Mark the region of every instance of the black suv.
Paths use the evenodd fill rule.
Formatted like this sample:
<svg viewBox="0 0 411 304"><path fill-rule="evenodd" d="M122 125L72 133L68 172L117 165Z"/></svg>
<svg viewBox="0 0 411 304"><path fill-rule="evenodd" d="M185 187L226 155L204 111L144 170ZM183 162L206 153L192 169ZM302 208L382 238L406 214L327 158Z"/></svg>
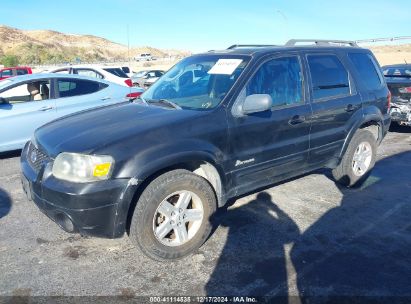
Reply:
<svg viewBox="0 0 411 304"><path fill-rule="evenodd" d="M38 129L31 142L26 143L21 158L23 188L39 208L66 231L109 238L120 237L127 231L136 245L149 257L159 260L180 258L196 250L208 237L211 231L210 216L229 199L265 186L323 167L331 168L335 179L346 186L352 186L363 181L374 166L377 148L389 128L389 92L377 61L369 50L359 48L355 43L340 41L302 41L292 40L284 46L252 46L236 45L222 51L212 51L183 59L134 102L104 107L68 116L50 123Z"/></svg>

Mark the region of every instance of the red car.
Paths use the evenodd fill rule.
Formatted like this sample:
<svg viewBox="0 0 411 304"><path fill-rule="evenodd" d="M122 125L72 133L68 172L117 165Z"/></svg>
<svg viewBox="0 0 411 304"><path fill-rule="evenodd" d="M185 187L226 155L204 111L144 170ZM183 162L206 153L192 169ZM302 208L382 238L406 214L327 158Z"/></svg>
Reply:
<svg viewBox="0 0 411 304"><path fill-rule="evenodd" d="M4 68L0 69L0 81L7 78L17 76L29 74L32 74L32 70L30 67L24 66L20 66L16 67L12 67Z"/></svg>

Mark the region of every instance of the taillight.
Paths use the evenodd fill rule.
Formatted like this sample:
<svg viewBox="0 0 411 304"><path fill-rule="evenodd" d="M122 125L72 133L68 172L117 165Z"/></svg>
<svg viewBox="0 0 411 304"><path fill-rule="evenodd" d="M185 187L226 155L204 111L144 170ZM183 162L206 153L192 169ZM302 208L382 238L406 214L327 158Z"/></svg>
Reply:
<svg viewBox="0 0 411 304"><path fill-rule="evenodd" d="M392 95L390 91L389 92L387 98L387 108L389 112L391 105L391 103Z"/></svg>
<svg viewBox="0 0 411 304"><path fill-rule="evenodd" d="M130 79L126 79L125 82L127 85L127 86L132 87L132 80Z"/></svg>
<svg viewBox="0 0 411 304"><path fill-rule="evenodd" d="M404 88L400 88L399 91L399 92L404 94L405 93L411 93L411 87L402 87Z"/></svg>
<svg viewBox="0 0 411 304"><path fill-rule="evenodd" d="M132 92L134 93L130 93L126 95L126 98L133 99L137 98L143 93L141 92Z"/></svg>

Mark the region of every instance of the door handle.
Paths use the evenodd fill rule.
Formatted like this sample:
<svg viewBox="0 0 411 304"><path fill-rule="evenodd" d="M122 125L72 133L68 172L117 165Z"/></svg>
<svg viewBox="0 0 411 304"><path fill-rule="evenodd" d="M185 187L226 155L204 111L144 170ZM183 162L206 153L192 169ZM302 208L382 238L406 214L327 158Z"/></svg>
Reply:
<svg viewBox="0 0 411 304"><path fill-rule="evenodd" d="M352 104L348 104L345 109L346 112L352 112L356 109L355 108Z"/></svg>
<svg viewBox="0 0 411 304"><path fill-rule="evenodd" d="M111 98L110 96L107 96L100 99L103 101L107 100Z"/></svg>
<svg viewBox="0 0 411 304"><path fill-rule="evenodd" d="M305 122L306 119L305 116L297 115L293 116L288 122L288 124L292 126L300 124Z"/></svg>
<svg viewBox="0 0 411 304"><path fill-rule="evenodd" d="M41 108L37 111L44 111L42 112L51 110L54 108L51 106L45 106Z"/></svg>

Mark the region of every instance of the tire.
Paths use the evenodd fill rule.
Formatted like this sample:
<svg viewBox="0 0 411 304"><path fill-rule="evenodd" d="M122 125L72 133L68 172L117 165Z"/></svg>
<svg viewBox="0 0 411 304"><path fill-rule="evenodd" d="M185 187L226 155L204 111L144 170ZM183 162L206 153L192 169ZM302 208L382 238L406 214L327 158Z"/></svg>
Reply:
<svg viewBox="0 0 411 304"><path fill-rule="evenodd" d="M334 179L341 184L348 187L360 186L368 177L375 164L376 158L377 145L375 137L370 131L363 129L359 129L354 135L340 163L332 172ZM371 150L369 152L369 157L365 155L366 148ZM360 171L360 164L363 159L364 166ZM356 163L354 158L359 159ZM363 154L359 152L363 150ZM360 157L359 154L363 156Z"/></svg>
<svg viewBox="0 0 411 304"><path fill-rule="evenodd" d="M133 243L146 255L155 260L162 261L182 258L196 251L206 240L211 233L212 227L209 219L216 209L217 203L215 192L207 180L187 170L178 169L163 174L155 179L145 188L138 201L131 221L130 232L130 237Z"/></svg>

